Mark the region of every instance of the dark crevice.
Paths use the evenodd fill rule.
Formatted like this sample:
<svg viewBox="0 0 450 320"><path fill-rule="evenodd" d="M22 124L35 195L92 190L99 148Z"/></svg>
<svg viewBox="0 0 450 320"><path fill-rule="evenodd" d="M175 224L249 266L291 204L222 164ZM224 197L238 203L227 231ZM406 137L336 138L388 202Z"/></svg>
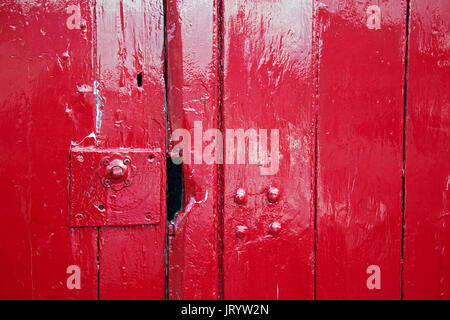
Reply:
<svg viewBox="0 0 450 320"><path fill-rule="evenodd" d="M100 227L97 227L97 300L100 300Z"/></svg>
<svg viewBox="0 0 450 320"><path fill-rule="evenodd" d="M178 212L182 209L183 189L183 185L182 166L181 161L174 161L181 164L175 164L169 156L167 159L167 220L169 224L175 217L177 212Z"/></svg>
<svg viewBox="0 0 450 320"><path fill-rule="evenodd" d="M165 141L166 145L166 153L168 146L168 86L168 64L167 53L168 49L167 38L167 0L163 0L163 14L164 44L164 84L165 114L165 124L166 122L165 131L166 137ZM165 242L165 299L168 300L169 284L169 256L168 258L169 250L168 227L168 223L166 223ZM166 218L168 213L168 209L167 204L169 198L167 194L166 205ZM166 188L167 188L166 192L169 193L169 186L168 188L169 179L168 179ZM167 165L171 161L167 160Z"/></svg>
<svg viewBox="0 0 450 320"><path fill-rule="evenodd" d="M314 94L313 98L314 110L314 117L315 121L314 128L314 188L313 192L314 200L313 198L314 204L314 262L313 271L314 285L314 289L313 295L315 301L317 298L317 239L317 192L318 170L318 108L319 86L319 46L320 36L318 30L320 23L317 16L317 8L314 8L313 23L313 70L315 71L314 76Z"/></svg>
<svg viewBox="0 0 450 320"><path fill-rule="evenodd" d="M403 87L404 92L403 119L403 151L402 158L403 162L402 173L402 219L401 242L401 279L400 283L401 289L401 300L403 300L403 272L404 250L405 209L405 188L406 176L405 178L406 170L406 132L407 110L407 81L409 45L410 16L411 4L410 0L408 0L407 3L406 15L405 56L404 89Z"/></svg>
<svg viewBox="0 0 450 320"><path fill-rule="evenodd" d="M223 224L224 226L223 212L224 196L223 198L224 186L224 171L223 164L217 164L217 206L218 232L218 237L217 241L218 251L218 300L224 300L224 281L223 258ZM224 132L223 123L223 82L224 78L223 61L224 40L223 35L224 21L223 23L224 11L223 0L217 0L217 16L218 38L218 82L217 84L218 104L217 127L220 132Z"/></svg>
<svg viewBox="0 0 450 320"><path fill-rule="evenodd" d="M139 74L138 72L136 79L137 79L137 83L138 87L142 87L143 79L143 74L141 71Z"/></svg>

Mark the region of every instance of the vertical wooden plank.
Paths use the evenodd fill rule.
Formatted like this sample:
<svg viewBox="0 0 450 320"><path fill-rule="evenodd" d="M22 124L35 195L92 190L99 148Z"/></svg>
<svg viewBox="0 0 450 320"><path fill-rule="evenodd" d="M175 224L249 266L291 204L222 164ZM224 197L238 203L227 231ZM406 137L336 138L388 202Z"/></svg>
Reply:
<svg viewBox="0 0 450 320"><path fill-rule="evenodd" d="M420 1L412 0L411 5L407 94L406 153L406 180L404 251L404 270L403 275L405 299L450 299L450 213L449 209L450 161L449 143L450 131L450 95L450 86L449 77L450 59L449 40L450 2L445 0L431 1Z"/></svg>
<svg viewBox="0 0 450 320"><path fill-rule="evenodd" d="M316 285L317 299L400 299L402 195L402 153L404 58L406 14L406 1L359 1L325 0L318 4L319 53L318 110L317 222ZM371 287L375 282L377 266L380 272L380 289Z"/></svg>
<svg viewBox="0 0 450 320"><path fill-rule="evenodd" d="M165 152L164 69L164 25L162 1L98 0L96 4L97 36L97 65L99 98L96 127L99 146L103 148L146 148ZM160 211L162 215L160 224L147 226L100 228L100 299L163 299L165 294L165 207L166 175L165 160L161 168L162 181L155 188L163 188ZM137 80L142 76L142 84Z"/></svg>
<svg viewBox="0 0 450 320"><path fill-rule="evenodd" d="M164 239L159 231L160 227L150 226L133 226L129 227L105 227L100 229L100 299L164 299L165 283L164 251Z"/></svg>
<svg viewBox="0 0 450 320"><path fill-rule="evenodd" d="M225 0L224 5L223 28L223 126L224 130L256 130L261 139L264 135L260 129L267 129L267 154L270 160L269 164L250 164L248 156L249 148L245 148L245 164L236 164L236 155L242 155L242 151L231 150L231 135L225 138L223 237L223 255L224 299L313 299L314 238L313 217L314 128L312 46L312 17L313 9L311 0L249 1ZM235 165L226 159L234 155ZM263 167L273 169L262 172ZM265 145L262 139L259 147Z"/></svg>
<svg viewBox="0 0 450 320"><path fill-rule="evenodd" d="M95 228L75 230L69 228L68 217L68 196L69 152L71 143L77 143L93 131L93 113L95 102L92 90L93 82L92 1L5 1L0 6L0 70L0 131L3 138L0 144L0 158L2 214L4 228L0 234L0 299L95 299L97 295L97 232ZM67 268L72 265L80 267L81 289L69 289L65 283L68 277ZM69 19L74 10L78 13L74 19ZM70 5L74 5L74 9L67 11Z"/></svg>
<svg viewBox="0 0 450 320"><path fill-rule="evenodd" d="M191 160L182 164L183 178L183 210L177 214L172 226L174 231L169 237L169 299L218 299L218 291L217 200L217 163L206 163L202 156L205 148L218 144L211 137L203 136L208 130L217 128L218 50L217 1L201 0L170 0L166 2L167 22L167 55L168 111L170 126L170 132L176 136L178 132L185 130L189 133L193 147L196 138L202 150L182 150ZM180 142L177 137L172 141L169 137L170 150ZM193 160L200 158L204 161ZM176 154L176 150L170 154Z"/></svg>

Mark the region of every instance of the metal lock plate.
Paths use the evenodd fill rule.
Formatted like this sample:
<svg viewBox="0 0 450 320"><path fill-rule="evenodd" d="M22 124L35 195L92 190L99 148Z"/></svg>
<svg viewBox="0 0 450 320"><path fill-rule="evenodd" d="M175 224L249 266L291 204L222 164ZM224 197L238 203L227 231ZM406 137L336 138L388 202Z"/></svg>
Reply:
<svg viewBox="0 0 450 320"><path fill-rule="evenodd" d="M91 147L72 147L70 166L70 226L75 227L82 227L159 224L161 217L161 204L162 168L163 158L160 150L156 151L147 149L114 149L104 150Z"/></svg>

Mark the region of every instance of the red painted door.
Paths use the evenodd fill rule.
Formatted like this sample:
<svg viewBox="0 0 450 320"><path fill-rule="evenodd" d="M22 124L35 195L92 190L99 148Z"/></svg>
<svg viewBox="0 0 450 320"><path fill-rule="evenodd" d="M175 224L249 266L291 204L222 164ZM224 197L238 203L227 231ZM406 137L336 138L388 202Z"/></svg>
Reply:
<svg viewBox="0 0 450 320"><path fill-rule="evenodd" d="M32 1L6 0L0 5L0 159L1 215L4 226L0 235L0 299L165 299L193 299L449 299L449 230L448 216L449 160L448 0L382 0L213 0L90 0ZM174 217L166 217L167 161L181 162L182 206Z"/></svg>

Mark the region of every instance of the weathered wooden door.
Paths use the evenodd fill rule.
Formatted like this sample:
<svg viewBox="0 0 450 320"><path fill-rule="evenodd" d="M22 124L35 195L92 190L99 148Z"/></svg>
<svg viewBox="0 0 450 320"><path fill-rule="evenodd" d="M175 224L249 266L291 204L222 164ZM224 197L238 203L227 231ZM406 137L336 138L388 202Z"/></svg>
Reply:
<svg viewBox="0 0 450 320"><path fill-rule="evenodd" d="M251 1L210 1L168 0L167 5L168 57L168 109L171 131L188 127L194 137L197 129L219 128L222 135L199 141L191 159L199 158L198 150L215 144L223 145L223 158L215 167L194 161L183 164L184 208L171 223L169 265L169 298L345 299L448 298L448 176L448 58L448 35L449 7L446 1L309 0ZM273 174L263 173L261 159L248 157L254 141L265 136L270 147L265 150L271 160L280 159ZM246 149L237 151L236 133L244 138ZM227 139L227 130L231 130L231 141ZM170 148L177 144L169 139Z"/></svg>
<svg viewBox="0 0 450 320"><path fill-rule="evenodd" d="M0 235L0 298L47 299L450 299L449 257L450 239L448 202L449 172L449 41L450 1L444 0L91 0L31 1L9 0L0 3L0 131L1 215L4 226ZM174 217L166 215L167 180L175 179L165 166L173 161L182 175L182 206Z"/></svg>

